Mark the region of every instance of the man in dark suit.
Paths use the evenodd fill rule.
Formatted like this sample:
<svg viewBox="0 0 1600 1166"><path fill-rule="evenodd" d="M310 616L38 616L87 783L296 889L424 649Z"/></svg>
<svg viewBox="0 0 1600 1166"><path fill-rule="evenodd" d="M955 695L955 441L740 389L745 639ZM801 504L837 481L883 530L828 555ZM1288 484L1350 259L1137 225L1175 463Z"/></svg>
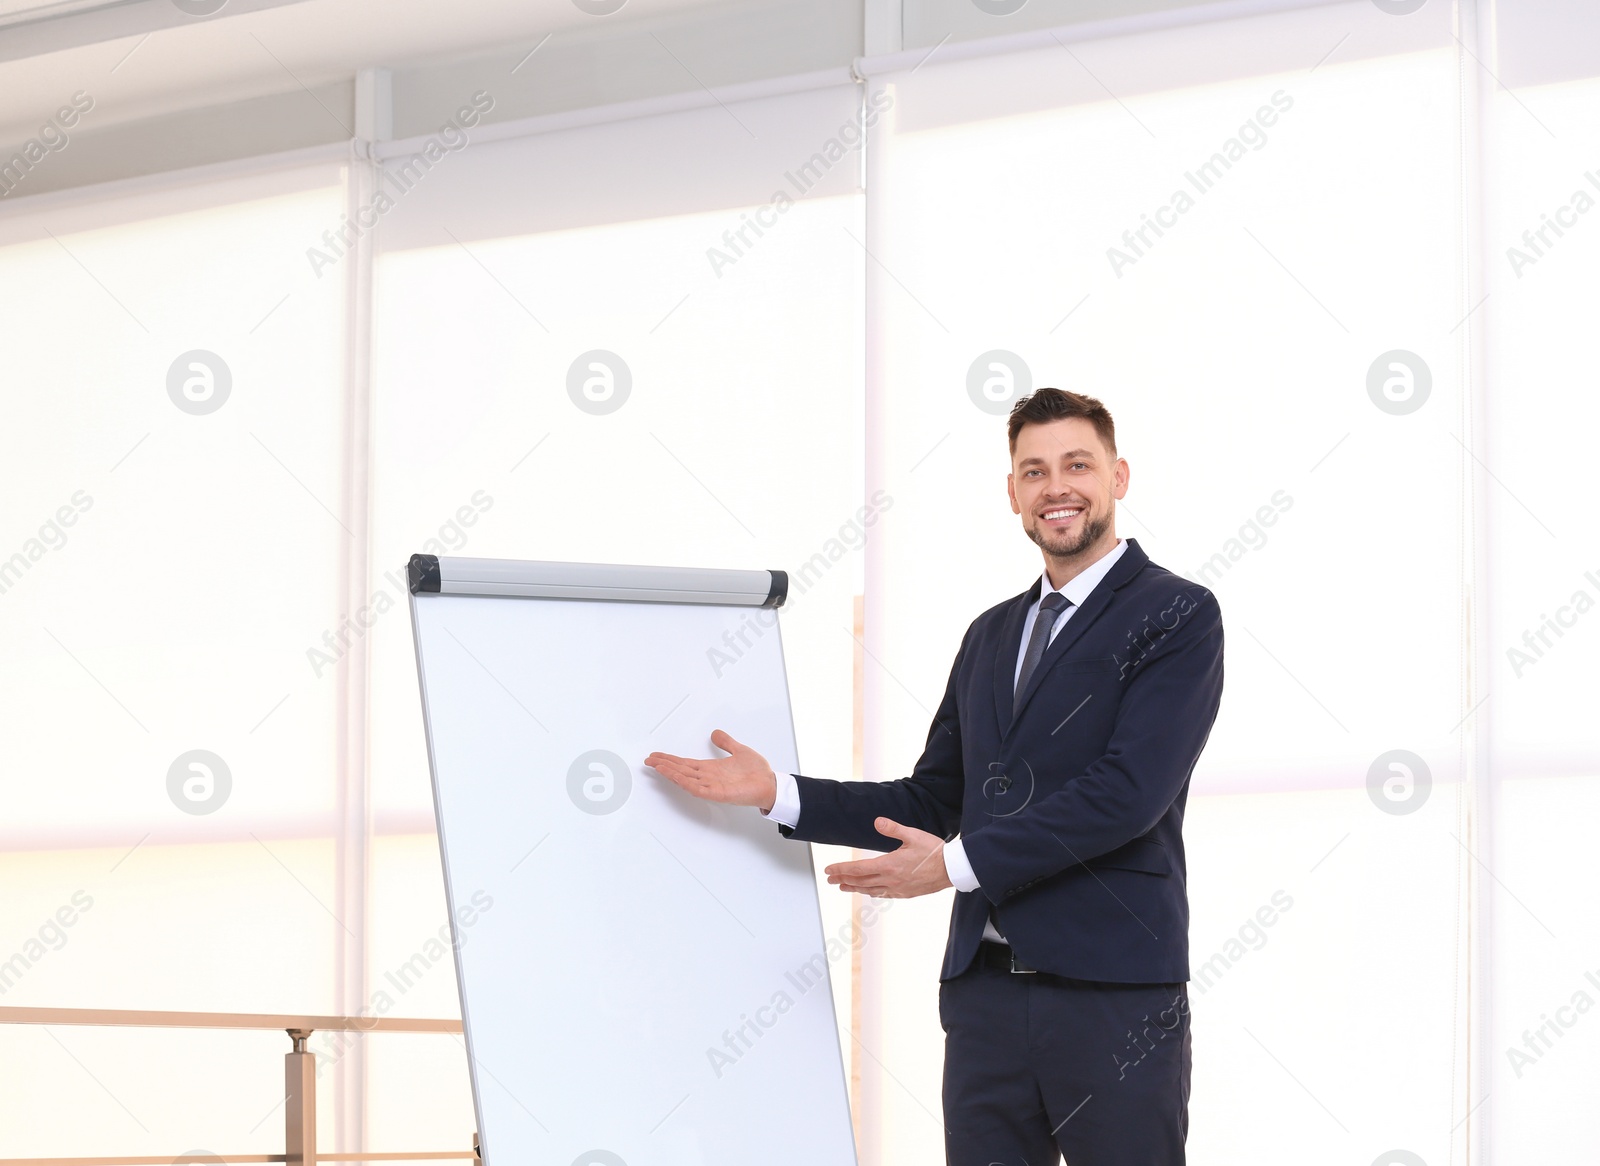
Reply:
<svg viewBox="0 0 1600 1166"><path fill-rule="evenodd" d="M943 1095L948 1166L1043 1166L1064 1156L1068 1166L1172 1166L1183 1163L1190 1075L1186 867L1181 828L1191 775L1219 708L1223 679L1223 634L1219 605L1211 592L1154 564L1136 542L1115 533L1115 502L1128 491L1129 465L1117 455L1112 417L1096 399L1045 387L1017 402L1009 416L1011 508L1043 553L1045 572L1029 589L979 615L964 636L921 757L909 777L893 781L835 781L773 773L758 753L719 730L711 741L729 756L704 761L653 753L645 763L698 797L759 807L787 837L889 852L827 867L830 883L872 896L905 897L957 889L941 975L939 1010L946 1037Z"/></svg>

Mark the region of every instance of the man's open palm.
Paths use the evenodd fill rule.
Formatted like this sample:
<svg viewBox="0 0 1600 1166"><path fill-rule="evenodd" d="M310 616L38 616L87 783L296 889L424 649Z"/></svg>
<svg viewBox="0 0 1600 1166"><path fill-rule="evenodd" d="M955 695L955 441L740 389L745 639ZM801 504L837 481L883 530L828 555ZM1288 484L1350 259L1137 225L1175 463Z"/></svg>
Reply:
<svg viewBox="0 0 1600 1166"><path fill-rule="evenodd" d="M943 840L936 835L898 823L886 817L879 817L874 824L877 831L887 837L901 840L899 848L874 858L835 863L825 868L829 883L840 886L841 890L858 892L872 897L895 898L910 898L937 892L952 886L943 857Z"/></svg>
<svg viewBox="0 0 1600 1166"><path fill-rule="evenodd" d="M659 752L652 752L643 762L697 798L737 805L756 806L765 812L772 808L776 795L776 777L763 756L719 729L712 733L710 740L715 747L726 752L728 756L709 759L692 759Z"/></svg>

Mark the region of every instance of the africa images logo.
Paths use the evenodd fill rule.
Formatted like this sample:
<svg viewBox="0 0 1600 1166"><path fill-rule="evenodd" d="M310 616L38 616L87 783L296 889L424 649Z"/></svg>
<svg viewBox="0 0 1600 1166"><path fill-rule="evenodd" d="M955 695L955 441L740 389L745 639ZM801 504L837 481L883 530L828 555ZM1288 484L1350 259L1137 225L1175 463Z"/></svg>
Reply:
<svg viewBox="0 0 1600 1166"><path fill-rule="evenodd" d="M621 408L631 394L632 376L628 364L616 353L603 349L594 349L581 354L573 360L567 372L566 383L569 397L580 410L595 415L609 414Z"/></svg>
<svg viewBox="0 0 1600 1166"><path fill-rule="evenodd" d="M170 799L177 808L190 815L201 816L209 814L220 808L229 798L232 786L231 771L221 757L207 750L197 749L182 754L171 763L167 777L167 789Z"/></svg>
<svg viewBox="0 0 1600 1166"><path fill-rule="evenodd" d="M1382 754L1374 760L1369 768L1367 782L1369 797L1377 808L1388 814L1400 816L1410 814L1421 808L1430 795L1432 783L1430 769L1420 756L1407 750L1397 749Z"/></svg>
<svg viewBox="0 0 1600 1166"><path fill-rule="evenodd" d="M1016 400L1032 392L1031 370L1021 356L1008 350L996 349L982 353L973 360L968 369L966 381L968 395L975 406L984 412L996 415L1008 414Z"/></svg>
<svg viewBox="0 0 1600 1166"><path fill-rule="evenodd" d="M210 350L196 349L180 354L169 367L166 378L167 392L174 405L184 412L196 416L214 413L226 403L232 388L231 370L224 359Z"/></svg>
<svg viewBox="0 0 1600 1166"><path fill-rule="evenodd" d="M608 815L622 808L631 794L632 776L627 763L615 753L604 749L595 749L581 754L569 765L567 786L569 798L578 809L590 815Z"/></svg>
<svg viewBox="0 0 1600 1166"><path fill-rule="evenodd" d="M1432 377L1430 368L1420 356L1407 350L1395 349L1379 355L1369 367L1366 380L1369 397L1378 408L1393 415L1404 415L1417 411L1425 404L1431 392Z"/></svg>

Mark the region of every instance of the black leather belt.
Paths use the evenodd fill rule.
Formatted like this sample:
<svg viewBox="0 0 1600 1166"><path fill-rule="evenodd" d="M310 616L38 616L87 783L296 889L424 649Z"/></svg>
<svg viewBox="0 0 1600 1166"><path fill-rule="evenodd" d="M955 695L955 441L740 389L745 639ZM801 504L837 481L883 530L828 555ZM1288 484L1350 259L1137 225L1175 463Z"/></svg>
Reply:
<svg viewBox="0 0 1600 1166"><path fill-rule="evenodd" d="M1008 944L985 940L980 942L978 958L984 966L1008 972L1023 974L1037 974L1037 969L1028 966L1017 958L1012 947Z"/></svg>

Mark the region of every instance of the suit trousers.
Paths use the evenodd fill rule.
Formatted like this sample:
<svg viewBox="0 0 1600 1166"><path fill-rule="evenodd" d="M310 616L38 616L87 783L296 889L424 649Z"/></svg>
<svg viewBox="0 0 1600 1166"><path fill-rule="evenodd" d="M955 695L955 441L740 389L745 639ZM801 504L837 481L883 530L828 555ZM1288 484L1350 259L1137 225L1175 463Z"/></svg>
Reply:
<svg viewBox="0 0 1600 1166"><path fill-rule="evenodd" d="M1045 973L1017 973L985 963L980 955L964 973L940 984L939 1014L946 1035L943 1092L947 1166L1049 1166L1065 1158L1066 1166L1183 1166L1191 1063L1189 1007L1186 984L1123 984L1070 979Z"/></svg>

